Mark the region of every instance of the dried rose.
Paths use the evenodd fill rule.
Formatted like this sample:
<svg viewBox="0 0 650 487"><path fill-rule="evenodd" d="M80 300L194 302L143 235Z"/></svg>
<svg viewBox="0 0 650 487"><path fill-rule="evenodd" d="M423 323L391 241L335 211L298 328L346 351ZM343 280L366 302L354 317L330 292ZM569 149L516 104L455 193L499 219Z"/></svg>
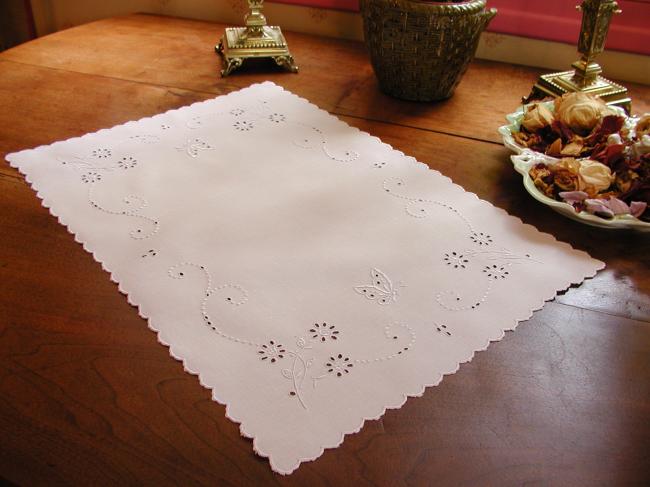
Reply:
<svg viewBox="0 0 650 487"><path fill-rule="evenodd" d="M534 179L534 183L537 189L545 195L550 198L554 198L555 188L554 183L547 183L541 179Z"/></svg>
<svg viewBox="0 0 650 487"><path fill-rule="evenodd" d="M567 125L575 132L585 135L592 131L598 124L604 116L609 115L613 112L605 103L602 99L591 96L585 93L576 92L565 94L561 97L555 99L555 112L558 119Z"/></svg>
<svg viewBox="0 0 650 487"><path fill-rule="evenodd" d="M540 103L534 103L536 104L529 105L524 115L521 125L529 132L536 132L536 131L552 124L553 120L553 114L547 107Z"/></svg>
<svg viewBox="0 0 650 487"><path fill-rule="evenodd" d="M607 141L609 136L613 134L617 134L621 129L625 122L625 117L614 114L607 114L598 125L585 140L586 143L590 145L596 145Z"/></svg>
<svg viewBox="0 0 650 487"><path fill-rule="evenodd" d="M551 127L553 132L558 136L564 141L570 141L575 135L574 131L566 124L560 120L556 119L553 123Z"/></svg>
<svg viewBox="0 0 650 487"><path fill-rule="evenodd" d="M594 148L594 149L590 157L593 160L604 163L606 165L611 168L615 166L625 158L625 144L604 144Z"/></svg>
<svg viewBox="0 0 650 487"><path fill-rule="evenodd" d="M513 137L516 143L522 146L527 147L529 146L529 142L532 136L524 132L518 131L520 132L515 132L513 133Z"/></svg>
<svg viewBox="0 0 650 487"><path fill-rule="evenodd" d="M597 192L605 190L611 185L615 178L612 174L611 169L605 165L599 162L590 160L581 160L578 172L580 177L581 185L580 190L587 190L589 186L592 186Z"/></svg>
<svg viewBox="0 0 650 487"><path fill-rule="evenodd" d="M561 155L570 156L579 156L582 151L584 147L584 143L579 139L571 142L562 148L560 152Z"/></svg>
<svg viewBox="0 0 650 487"><path fill-rule="evenodd" d="M578 175L568 170L564 169L556 169L554 172L554 182L557 187L561 190L566 192L577 191L579 187L579 179Z"/></svg>
<svg viewBox="0 0 650 487"><path fill-rule="evenodd" d="M543 163L538 163L529 169L529 174L533 180L538 179L547 179L550 177L552 180L552 174L548 167Z"/></svg>
<svg viewBox="0 0 650 487"><path fill-rule="evenodd" d="M639 138L640 140L633 144L631 149L633 157L636 159L646 154L650 153L650 133L646 134Z"/></svg>
<svg viewBox="0 0 650 487"><path fill-rule="evenodd" d="M639 179L639 175L635 172L631 170L625 170L623 171L617 171L616 175L615 184L618 189L621 193L626 193L631 190L634 183Z"/></svg>
<svg viewBox="0 0 650 487"><path fill-rule="evenodd" d="M557 138L552 144L550 144L546 150L545 154L552 156L557 157L561 156L562 146L562 142L561 138Z"/></svg>
<svg viewBox="0 0 650 487"><path fill-rule="evenodd" d="M642 137L647 134L650 134L650 114L646 113L640 118L635 127L636 136L640 139Z"/></svg>
<svg viewBox="0 0 650 487"><path fill-rule="evenodd" d="M616 133L615 133L608 135L607 141L607 145L618 145L623 144L623 142L620 134Z"/></svg>
<svg viewBox="0 0 650 487"><path fill-rule="evenodd" d="M566 157L568 158L563 158L554 165L553 168L558 169L564 169L569 171L576 175L579 175L579 170L581 166L581 161L575 160L577 159L570 157Z"/></svg>
<svg viewBox="0 0 650 487"><path fill-rule="evenodd" d="M529 174L534 183L535 187L544 194L552 198L554 193L554 188L553 181L554 177L553 174L545 164L539 163L529 169Z"/></svg>

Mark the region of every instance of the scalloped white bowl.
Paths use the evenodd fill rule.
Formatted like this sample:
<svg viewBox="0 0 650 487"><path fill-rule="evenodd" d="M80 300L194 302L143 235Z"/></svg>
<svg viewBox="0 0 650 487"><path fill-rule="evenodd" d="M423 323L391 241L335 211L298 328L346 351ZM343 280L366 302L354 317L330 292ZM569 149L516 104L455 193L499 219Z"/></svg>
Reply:
<svg viewBox="0 0 650 487"><path fill-rule="evenodd" d="M530 168L534 165L541 162L551 165L560 160L518 145L514 140L513 133L519 131L524 112L524 106L520 106L516 111L506 116L509 124L499 127L498 131L502 136L504 145L515 153L511 158L515 170L521 174L524 187L532 197L566 217L584 224L596 227L613 230L632 230L650 233L650 223L642 221L630 215L619 215L609 219L604 218L585 212L576 212L572 205L550 198L537 189L529 173ZM636 122L636 118L629 116L625 124L633 126ZM552 110L554 102L543 103ZM621 115L625 115L625 111L615 106Z"/></svg>

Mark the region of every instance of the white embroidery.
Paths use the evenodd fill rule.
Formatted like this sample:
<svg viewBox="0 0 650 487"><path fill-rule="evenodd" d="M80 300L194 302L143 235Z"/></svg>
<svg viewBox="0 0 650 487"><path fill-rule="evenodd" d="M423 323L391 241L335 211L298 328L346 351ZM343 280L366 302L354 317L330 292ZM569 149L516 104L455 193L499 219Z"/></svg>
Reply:
<svg viewBox="0 0 650 487"><path fill-rule="evenodd" d="M369 285L365 285L355 286L354 288L357 293L362 295L367 299L375 301L381 305L387 305L397 300L398 294L391 281L386 274L376 268L370 270L371 282Z"/></svg>
<svg viewBox="0 0 650 487"><path fill-rule="evenodd" d="M180 151L185 151L188 156L195 158L199 156L200 151L213 150L215 149L207 142L199 138L188 138L184 144L175 148Z"/></svg>

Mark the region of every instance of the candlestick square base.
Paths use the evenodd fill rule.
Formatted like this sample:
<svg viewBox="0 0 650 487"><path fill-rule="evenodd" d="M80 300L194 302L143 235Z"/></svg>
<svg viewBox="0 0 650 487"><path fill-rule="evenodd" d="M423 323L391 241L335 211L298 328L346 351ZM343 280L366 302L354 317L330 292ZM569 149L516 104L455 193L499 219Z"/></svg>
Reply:
<svg viewBox="0 0 650 487"><path fill-rule="evenodd" d="M272 58L280 66L292 72L297 73L298 69L290 52L283 34L279 26L269 26L265 26L254 29L247 27L235 27L227 28L219 43L215 48L216 52L223 57L225 66L220 72L223 77L227 76L233 71L241 66L246 59L255 58Z"/></svg>
<svg viewBox="0 0 650 487"><path fill-rule="evenodd" d="M598 96L602 99L609 105L621 106L628 114L631 112L631 99L626 88L618 84L599 76L587 86L581 86L575 76L575 71L560 72L542 75L533 87L531 92L528 96L523 98L523 103L528 103L535 100L540 100L549 96L553 97L560 96L569 92L583 92Z"/></svg>

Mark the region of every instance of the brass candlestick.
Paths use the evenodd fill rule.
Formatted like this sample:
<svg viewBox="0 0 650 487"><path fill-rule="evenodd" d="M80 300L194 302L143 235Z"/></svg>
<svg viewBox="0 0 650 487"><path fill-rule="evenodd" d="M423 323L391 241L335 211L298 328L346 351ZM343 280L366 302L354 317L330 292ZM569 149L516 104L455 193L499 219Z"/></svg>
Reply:
<svg viewBox="0 0 650 487"><path fill-rule="evenodd" d="M528 97L523 98L523 103L541 99L549 96L556 97L568 92L585 92L601 97L607 104L620 106L630 113L631 109L631 100L628 95L626 88L600 76L602 69L599 64L594 61L596 55L603 51L608 30L613 14L621 12L616 1L612 0L585 0L576 8L582 11L582 23L578 43L578 52L582 55L581 59L571 64L575 70L541 75Z"/></svg>
<svg viewBox="0 0 650 487"><path fill-rule="evenodd" d="M240 67L247 58L271 58L279 65L294 73L298 72L298 68L295 64L294 60L289 51L280 27L276 26L268 26L265 17L262 13L263 0L248 0L250 12L245 16L245 27L227 27L219 43L215 48L216 52L224 58L225 66L220 73L223 77L227 76L234 70Z"/></svg>

